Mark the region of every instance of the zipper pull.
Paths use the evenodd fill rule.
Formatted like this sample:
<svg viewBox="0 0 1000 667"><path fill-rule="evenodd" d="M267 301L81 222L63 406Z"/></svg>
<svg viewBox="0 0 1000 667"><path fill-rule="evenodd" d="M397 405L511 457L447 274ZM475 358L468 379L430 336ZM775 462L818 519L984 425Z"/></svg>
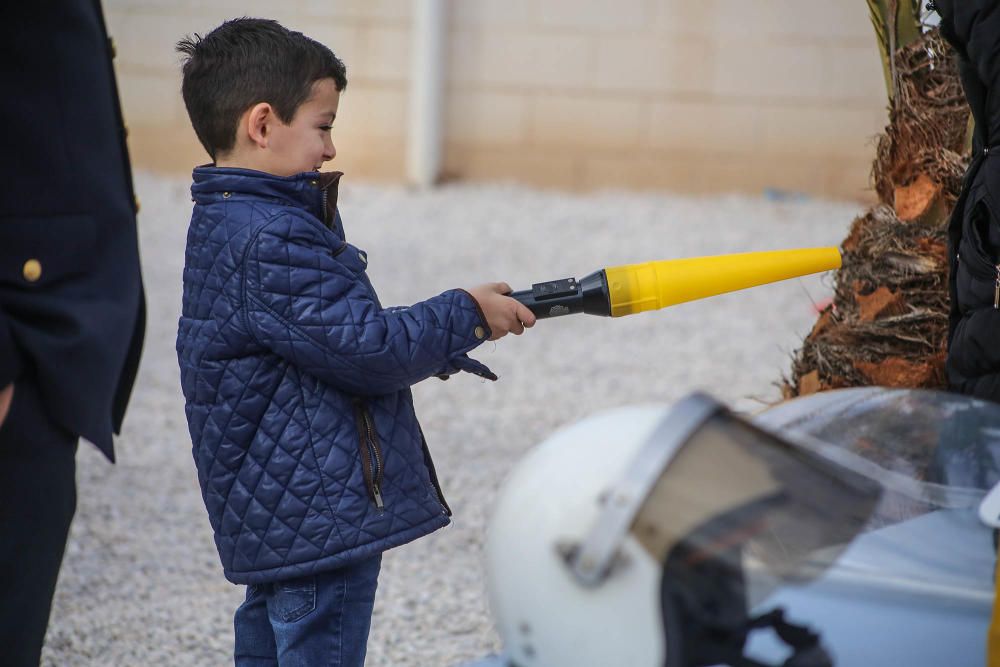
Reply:
<svg viewBox="0 0 1000 667"><path fill-rule="evenodd" d="M377 508L380 510L384 510L384 504L379 485L377 483L373 483L373 493L376 503Z"/></svg>
<svg viewBox="0 0 1000 667"><path fill-rule="evenodd" d="M1000 309L1000 263L996 267L997 274L995 282L994 309Z"/></svg>

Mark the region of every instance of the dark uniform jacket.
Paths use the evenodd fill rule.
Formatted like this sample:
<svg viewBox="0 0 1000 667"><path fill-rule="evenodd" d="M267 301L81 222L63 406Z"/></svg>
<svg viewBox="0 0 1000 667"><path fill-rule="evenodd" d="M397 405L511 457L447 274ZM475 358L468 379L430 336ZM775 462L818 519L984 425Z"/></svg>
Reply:
<svg viewBox="0 0 1000 667"><path fill-rule="evenodd" d="M979 397L1000 401L1000 57L1000 4L994 0L936 0L937 9L942 18L941 31L958 53L962 84L974 118L973 156L949 224L950 290L949 344L947 373L950 386L958 391Z"/></svg>
<svg viewBox="0 0 1000 667"><path fill-rule="evenodd" d="M144 306L137 240L135 201L112 64L113 51L98 3L88 0L44 0L5 3L0 39L0 156L0 388L12 382L22 381L35 383L51 420L76 435L83 435L113 460L112 436L120 427L136 371L144 328Z"/></svg>

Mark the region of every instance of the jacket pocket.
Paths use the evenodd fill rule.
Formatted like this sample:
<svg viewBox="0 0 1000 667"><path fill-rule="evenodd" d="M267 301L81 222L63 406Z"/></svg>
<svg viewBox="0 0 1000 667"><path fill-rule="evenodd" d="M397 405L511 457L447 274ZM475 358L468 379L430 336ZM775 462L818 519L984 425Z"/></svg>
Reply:
<svg viewBox="0 0 1000 667"><path fill-rule="evenodd" d="M964 228L963 240L967 241L964 255L969 256L973 270L985 277L992 277L995 273L997 248L994 248L990 240L990 234L991 228L998 224L993 215L986 199L984 198L975 203L967 218Z"/></svg>
<svg viewBox="0 0 1000 667"><path fill-rule="evenodd" d="M957 280L957 301L962 312L985 307L1000 308L1000 263L993 258L993 251L988 237L990 226L996 224L986 201L981 199L973 207L964 221L962 237L959 243L959 253L956 264Z"/></svg>
<svg viewBox="0 0 1000 667"><path fill-rule="evenodd" d="M356 399L354 403L359 441L359 451L364 478L369 495L379 510L385 509L381 491L384 473L383 457L374 421L364 400Z"/></svg>

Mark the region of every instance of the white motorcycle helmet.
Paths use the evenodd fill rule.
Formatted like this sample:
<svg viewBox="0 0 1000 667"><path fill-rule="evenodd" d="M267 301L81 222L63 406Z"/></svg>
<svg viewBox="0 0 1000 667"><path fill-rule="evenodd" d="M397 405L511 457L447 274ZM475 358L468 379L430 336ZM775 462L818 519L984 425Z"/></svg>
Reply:
<svg viewBox="0 0 1000 667"><path fill-rule="evenodd" d="M696 667L712 665L811 667L905 664L909 667L986 664L987 634L1000 636L1000 625L991 626L1000 510L1000 405L945 392L859 388L826 392L780 404L749 421L731 413L708 396L692 395L670 410L660 406L628 407L599 414L557 432L519 462L502 488L487 540L488 585L497 628L505 647L502 664L519 667Z"/></svg>
<svg viewBox="0 0 1000 667"><path fill-rule="evenodd" d="M784 641L798 666L830 665L817 634L786 622L778 613L752 618L747 611L779 582L814 578L862 528L879 498L881 487L863 474L819 456L785 437L762 429L733 414L707 395L695 394L670 409L660 406L626 407L595 415L555 433L521 460L502 487L486 541L488 584L495 624L504 644L506 664L522 667L664 667L739 663L748 634L755 628L769 627ZM828 555L817 560L814 553L825 547ZM755 576L745 574L751 562Z"/></svg>

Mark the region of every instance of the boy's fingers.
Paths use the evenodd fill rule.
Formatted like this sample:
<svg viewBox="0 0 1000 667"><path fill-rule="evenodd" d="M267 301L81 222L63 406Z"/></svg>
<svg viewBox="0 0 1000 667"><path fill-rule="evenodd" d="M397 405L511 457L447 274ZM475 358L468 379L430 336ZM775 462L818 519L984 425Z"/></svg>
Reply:
<svg viewBox="0 0 1000 667"><path fill-rule="evenodd" d="M536 315L526 306L519 302L516 311L516 318L526 327L533 327L536 321Z"/></svg>
<svg viewBox="0 0 1000 667"><path fill-rule="evenodd" d="M494 287L497 293L504 295L511 293L513 291L511 287L505 282L497 282L499 283L494 283Z"/></svg>

